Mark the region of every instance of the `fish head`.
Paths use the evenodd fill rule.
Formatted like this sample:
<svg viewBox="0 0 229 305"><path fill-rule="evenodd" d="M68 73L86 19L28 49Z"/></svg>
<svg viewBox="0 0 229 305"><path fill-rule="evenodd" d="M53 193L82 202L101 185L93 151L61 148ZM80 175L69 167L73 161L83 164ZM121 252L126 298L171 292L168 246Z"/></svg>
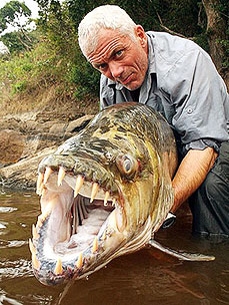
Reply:
<svg viewBox="0 0 229 305"><path fill-rule="evenodd" d="M114 258L140 249L149 242L152 232L157 231L170 209L173 201L173 193L171 185L171 176L176 166L176 157L175 142L171 131L162 117L146 106L133 103L127 103L109 107L98 114L81 133L71 138L58 148L56 152L42 160L39 166L39 173L37 185L37 191L41 196L41 214L38 218L37 224L33 228L33 239L30 243L34 273L41 282L48 285L60 284L71 279L79 279L85 277L106 265Z"/></svg>

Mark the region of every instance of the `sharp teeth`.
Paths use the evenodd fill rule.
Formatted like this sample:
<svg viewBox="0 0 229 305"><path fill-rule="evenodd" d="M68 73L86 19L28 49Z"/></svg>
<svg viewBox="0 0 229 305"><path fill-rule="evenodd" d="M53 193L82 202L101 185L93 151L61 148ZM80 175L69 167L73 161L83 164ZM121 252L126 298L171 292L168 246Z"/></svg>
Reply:
<svg viewBox="0 0 229 305"><path fill-rule="evenodd" d="M56 263L55 269L54 270L54 274L57 275L62 273L63 272L62 263L61 259L59 257Z"/></svg>
<svg viewBox="0 0 229 305"><path fill-rule="evenodd" d="M36 253L36 249L31 239L29 239L29 248L32 254L35 253Z"/></svg>
<svg viewBox="0 0 229 305"><path fill-rule="evenodd" d="M65 169L61 166L60 166L58 174L58 183L57 181L58 186L61 186L62 184L62 182L65 176Z"/></svg>
<svg viewBox="0 0 229 305"><path fill-rule="evenodd" d="M45 193L47 189L43 183L42 187L43 185L41 193L41 197L44 197Z"/></svg>
<svg viewBox="0 0 229 305"><path fill-rule="evenodd" d="M84 180L84 178L80 175L78 175L76 179L76 183L74 193L74 198L78 195L79 191L83 184Z"/></svg>
<svg viewBox="0 0 229 305"><path fill-rule="evenodd" d="M80 251L77 262L76 263L76 267L79 269L81 269L83 265L83 256L81 252Z"/></svg>
<svg viewBox="0 0 229 305"><path fill-rule="evenodd" d="M113 199L112 203L112 207L114 207L116 203L116 199Z"/></svg>
<svg viewBox="0 0 229 305"><path fill-rule="evenodd" d="M37 189L36 194L40 196L42 196L42 195L44 191L44 185L43 182L40 188L41 189Z"/></svg>
<svg viewBox="0 0 229 305"><path fill-rule="evenodd" d="M33 239L36 239L34 240L39 239L39 235L36 228L34 224L32 226L32 233Z"/></svg>
<svg viewBox="0 0 229 305"><path fill-rule="evenodd" d="M92 203L95 198L97 193L99 189L99 187L98 183L93 183L91 195L90 203Z"/></svg>
<svg viewBox="0 0 229 305"><path fill-rule="evenodd" d="M49 203L45 205L44 203L41 207L41 210L42 214L40 216L42 222L47 218L52 211L52 210L54 207L56 203L55 201L50 201Z"/></svg>
<svg viewBox="0 0 229 305"><path fill-rule="evenodd" d="M49 167L46 167L44 175L44 179L43 183L46 184L50 175L51 175L52 171L53 170Z"/></svg>
<svg viewBox="0 0 229 305"><path fill-rule="evenodd" d="M40 222L41 220L42 224L44 222L46 217L45 218L45 214L40 214L38 217Z"/></svg>
<svg viewBox="0 0 229 305"><path fill-rule="evenodd" d="M110 192L106 191L104 199L104 206L107 206L107 202L109 197L109 193Z"/></svg>
<svg viewBox="0 0 229 305"><path fill-rule="evenodd" d="M55 205L55 202L50 202L47 206L43 206L42 209L42 213L38 216L38 220L37 223L38 227L41 227L43 223L49 215L50 214L52 210L54 205Z"/></svg>
<svg viewBox="0 0 229 305"><path fill-rule="evenodd" d="M103 242L106 238L106 229L103 233L102 238Z"/></svg>
<svg viewBox="0 0 229 305"><path fill-rule="evenodd" d="M98 240L97 236L96 236L93 243L92 252L93 253L97 252L98 248Z"/></svg>
<svg viewBox="0 0 229 305"><path fill-rule="evenodd" d="M50 214L52 210L51 206L52 208L52 206L50 203L46 208L43 214L42 215L42 219L41 219L43 223L45 220Z"/></svg>
<svg viewBox="0 0 229 305"><path fill-rule="evenodd" d="M37 258L36 254L34 253L32 253L32 262L33 268L38 270L39 268L40 270L40 263L38 259Z"/></svg>
<svg viewBox="0 0 229 305"><path fill-rule="evenodd" d="M36 189L36 193L39 195L41 195L43 188L43 183L44 175L43 173L39 173L38 176Z"/></svg>
<svg viewBox="0 0 229 305"><path fill-rule="evenodd" d="M42 220L41 222L40 218L38 218L37 223L38 224L36 224L39 229L42 225Z"/></svg>
<svg viewBox="0 0 229 305"><path fill-rule="evenodd" d="M42 214L41 214L38 216L37 225L39 227L39 229L42 225L45 219L45 216Z"/></svg>

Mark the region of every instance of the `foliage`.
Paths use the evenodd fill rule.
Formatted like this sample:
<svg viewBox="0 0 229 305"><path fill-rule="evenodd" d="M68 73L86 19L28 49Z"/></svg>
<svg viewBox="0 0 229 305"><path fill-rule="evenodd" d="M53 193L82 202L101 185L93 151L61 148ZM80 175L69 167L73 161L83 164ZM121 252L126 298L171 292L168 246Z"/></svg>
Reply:
<svg viewBox="0 0 229 305"><path fill-rule="evenodd" d="M229 4L228 0L218 0L215 4L214 8L218 13L219 17L223 20L225 29L224 32L224 39L217 39L217 42L221 47L224 53L224 55L222 61L222 66L223 70L227 70L228 72L229 66Z"/></svg>
<svg viewBox="0 0 229 305"><path fill-rule="evenodd" d="M79 98L79 99L86 95L90 94L93 96L98 96L99 94L99 85L100 73L96 70L92 68L91 64L88 63L85 59L80 52L80 50L78 50L74 63L72 66L71 72L69 74L69 80L76 85L75 97Z"/></svg>
<svg viewBox="0 0 229 305"><path fill-rule="evenodd" d="M0 33L7 29L8 25L10 25L14 27L22 28L24 25L21 24L22 17L30 17L31 15L31 10L26 6L24 2L22 3L18 1L14 0L11 1L5 4L5 6L0 9Z"/></svg>
<svg viewBox="0 0 229 305"><path fill-rule="evenodd" d="M65 77L68 82L74 85L75 89L74 96L80 98L84 95L90 94L93 96L98 96L99 88L99 73L94 70L86 61L78 47L77 32L69 13L69 7L66 2L61 5L57 0L46 1L37 0L38 3L42 12L41 15L45 17L40 25L51 44L58 54L63 57L67 68L65 72ZM47 11L47 3L49 7ZM43 4L45 7L41 8Z"/></svg>
<svg viewBox="0 0 229 305"><path fill-rule="evenodd" d="M10 27L17 29L12 32L8 32L2 35L2 40L9 49L11 53L14 52L19 52L25 50L29 50L32 46L34 42L33 35L27 31L27 26L31 21L29 17L31 16L31 10L26 6L24 2L21 2L13 0L5 4L5 6L0 9L0 33L2 33Z"/></svg>
<svg viewBox="0 0 229 305"><path fill-rule="evenodd" d="M220 40L219 42L223 47L225 51L224 54L224 56L222 64L222 68L224 69L228 69L229 67L229 39L224 39L226 40ZM229 33L226 35L229 36Z"/></svg>
<svg viewBox="0 0 229 305"><path fill-rule="evenodd" d="M60 79L59 75L64 75L63 66L58 64L59 57L57 56L56 52L47 45L47 41L45 39L42 41L40 41L34 49L28 52L15 55L8 61L0 60L0 81L3 85L9 89L9 94L11 95L15 93L23 92L29 94L30 94L38 88L42 88L46 86L51 86L51 84L59 81ZM61 81L64 82L64 79Z"/></svg>
<svg viewBox="0 0 229 305"><path fill-rule="evenodd" d="M27 33L27 38L23 35L21 31L12 31L14 32L5 33L2 37L1 35L1 39L3 42L8 48L11 54L18 53L28 50L30 50L37 41L38 43L38 37L37 32L31 32Z"/></svg>

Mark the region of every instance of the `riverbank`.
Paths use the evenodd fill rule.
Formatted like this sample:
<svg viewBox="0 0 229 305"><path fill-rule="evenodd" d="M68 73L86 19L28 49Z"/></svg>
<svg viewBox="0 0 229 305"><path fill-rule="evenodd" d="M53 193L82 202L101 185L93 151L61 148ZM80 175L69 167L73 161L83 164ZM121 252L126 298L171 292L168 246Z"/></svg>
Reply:
<svg viewBox="0 0 229 305"><path fill-rule="evenodd" d="M30 96L17 95L6 102L4 107L1 107L0 114L0 184L2 188L21 189L35 189L37 174L37 167L41 159L52 152L68 138L80 131L99 110L97 99L87 98L83 100L77 100L65 95L59 95L57 85L50 88L34 93Z"/></svg>

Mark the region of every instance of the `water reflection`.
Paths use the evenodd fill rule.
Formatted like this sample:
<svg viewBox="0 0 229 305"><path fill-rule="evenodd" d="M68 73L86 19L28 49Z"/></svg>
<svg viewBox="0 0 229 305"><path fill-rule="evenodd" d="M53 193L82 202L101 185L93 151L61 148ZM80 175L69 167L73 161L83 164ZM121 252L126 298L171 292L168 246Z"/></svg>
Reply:
<svg viewBox="0 0 229 305"><path fill-rule="evenodd" d="M28 240L31 236L31 228L39 213L39 198L33 193L12 193L0 194L0 304L11 304L15 305L22 304L29 305L33 304L88 305L106 304L111 305L149 305L155 304L168 305L176 305L183 304L194 305L199 304L204 305L229 304L229 261L228 254L229 246L227 241L216 244L205 240L197 240L190 235L190 216L185 214L181 216L175 226L171 229L157 233L157 239L164 244L171 247L188 251L215 255L217 259L213 262L181 262L158 251L147 248L136 253L116 259L106 267L92 275L87 279L72 283L67 287L45 287L34 278L31 266L30 253L28 247Z"/></svg>

